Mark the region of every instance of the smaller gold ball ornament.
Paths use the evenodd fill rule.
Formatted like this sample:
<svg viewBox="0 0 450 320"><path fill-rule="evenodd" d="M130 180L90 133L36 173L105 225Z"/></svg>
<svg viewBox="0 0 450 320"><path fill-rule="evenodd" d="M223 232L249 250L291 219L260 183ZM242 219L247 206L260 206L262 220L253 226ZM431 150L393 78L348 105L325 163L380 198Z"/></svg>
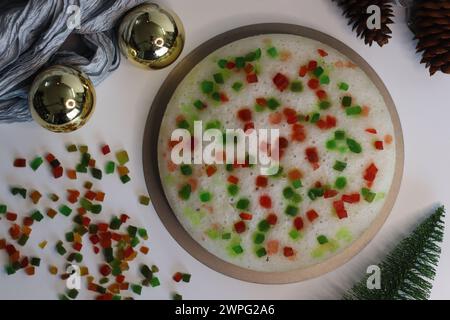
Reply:
<svg viewBox="0 0 450 320"><path fill-rule="evenodd" d="M128 12L121 22L118 32L119 46L121 51L125 57L140 66L149 69L160 69L169 65L177 59L181 52L184 46L185 36L184 29L181 21L175 14L152 3L148 3L139 6Z"/></svg>
<svg viewBox="0 0 450 320"><path fill-rule="evenodd" d="M91 81L87 75L76 69L68 66L56 65L46 69L37 75L30 88L28 100L31 113L35 121L48 130L55 132L71 132L80 128L88 121L95 108L95 90Z"/></svg>

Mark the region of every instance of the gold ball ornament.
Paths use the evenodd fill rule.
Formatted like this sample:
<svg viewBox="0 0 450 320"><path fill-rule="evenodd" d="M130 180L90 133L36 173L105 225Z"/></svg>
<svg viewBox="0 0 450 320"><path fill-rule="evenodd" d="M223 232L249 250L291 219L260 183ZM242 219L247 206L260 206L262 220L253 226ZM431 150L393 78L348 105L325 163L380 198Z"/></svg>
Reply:
<svg viewBox="0 0 450 320"><path fill-rule="evenodd" d="M88 121L95 108L95 90L91 81L87 75L80 71L71 67L59 65L55 65L39 73L32 83L28 96L30 111L35 121L48 130L55 132L71 132L80 128Z"/></svg>
<svg viewBox="0 0 450 320"><path fill-rule="evenodd" d="M119 27L118 34L119 47L124 56L131 61L140 66L149 69L160 69L166 67L176 60L182 51L184 46L185 36L184 29L181 21L174 13L162 8L155 4L150 3L141 5L129 11L123 19Z"/></svg>

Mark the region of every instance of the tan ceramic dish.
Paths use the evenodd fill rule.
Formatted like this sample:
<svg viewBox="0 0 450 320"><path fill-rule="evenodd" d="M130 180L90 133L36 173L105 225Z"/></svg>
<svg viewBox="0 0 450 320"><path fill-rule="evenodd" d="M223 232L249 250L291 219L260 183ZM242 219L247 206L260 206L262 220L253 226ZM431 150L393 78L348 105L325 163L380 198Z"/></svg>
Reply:
<svg viewBox="0 0 450 320"><path fill-rule="evenodd" d="M153 102L147 121L143 141L143 165L146 184L155 209L164 225L175 240L196 259L216 271L234 278L255 283L272 284L279 284L296 282L319 276L331 271L344 264L364 248L377 233L387 218L392 208L398 193L403 172L404 156L404 147L401 127L398 115L393 101L387 89L380 78L364 59L345 44L334 38L318 31L297 25L276 23L266 23L246 26L231 30L217 36L205 42L195 49L174 68L162 85ZM331 46L354 61L370 78L383 96L393 122L396 145L396 168L391 187L388 193L384 206L368 230L350 246L340 253L322 262L312 266L296 270L284 272L265 272L255 271L236 266L221 259L210 253L194 240L182 226L173 212L165 196L159 175L157 151L158 139L161 123L166 107L178 85L191 70L196 65L212 52L236 40L262 34L291 34L313 39Z"/></svg>

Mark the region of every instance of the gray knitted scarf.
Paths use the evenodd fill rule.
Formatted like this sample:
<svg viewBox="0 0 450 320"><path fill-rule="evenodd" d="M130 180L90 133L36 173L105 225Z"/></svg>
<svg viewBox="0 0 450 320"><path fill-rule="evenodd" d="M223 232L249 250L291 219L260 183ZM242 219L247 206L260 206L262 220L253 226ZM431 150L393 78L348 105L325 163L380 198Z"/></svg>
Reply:
<svg viewBox="0 0 450 320"><path fill-rule="evenodd" d="M120 54L118 50L116 35L114 28L124 13L145 0L0 0L0 123L22 122L31 120L27 99L28 89L36 73L47 66L55 64L70 65L84 71L96 85L107 77L109 73L116 69L120 62Z"/></svg>

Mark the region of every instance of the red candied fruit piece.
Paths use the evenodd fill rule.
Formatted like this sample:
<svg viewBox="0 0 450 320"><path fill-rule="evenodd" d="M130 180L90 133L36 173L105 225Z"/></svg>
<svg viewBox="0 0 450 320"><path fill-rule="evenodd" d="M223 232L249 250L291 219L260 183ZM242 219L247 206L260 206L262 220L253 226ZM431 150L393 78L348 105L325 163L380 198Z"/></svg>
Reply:
<svg viewBox="0 0 450 320"><path fill-rule="evenodd" d="M182 280L183 274L179 272L177 272L172 276L174 277L172 277L174 281L178 283L179 282Z"/></svg>
<svg viewBox="0 0 450 320"><path fill-rule="evenodd" d="M272 207L272 201L270 197L271 196L266 195L262 195L261 197L260 195L259 201L260 205L264 208L269 209Z"/></svg>
<svg viewBox="0 0 450 320"><path fill-rule="evenodd" d="M317 148L315 147L310 147L305 150L305 152L307 159L310 163L315 163L319 162L319 157L317 152Z"/></svg>
<svg viewBox="0 0 450 320"><path fill-rule="evenodd" d="M367 169L365 170L364 179L369 182L373 182L375 180L378 170L378 169L374 163L371 163Z"/></svg>
<svg viewBox="0 0 450 320"><path fill-rule="evenodd" d="M384 146L383 141L375 141L374 143L375 149L380 150L384 150Z"/></svg>
<svg viewBox="0 0 450 320"><path fill-rule="evenodd" d="M268 184L268 178L264 176L260 176L262 175L256 177L256 182L255 182L257 187L261 187L263 188L267 186Z"/></svg>
<svg viewBox="0 0 450 320"><path fill-rule="evenodd" d="M335 197L338 193L336 190L330 189L328 189L324 191L324 198L326 199Z"/></svg>
<svg viewBox="0 0 450 320"><path fill-rule="evenodd" d="M256 83L258 82L258 78L256 74L255 73L251 73L246 76L247 83L251 84L252 83Z"/></svg>
<svg viewBox="0 0 450 320"><path fill-rule="evenodd" d="M233 184L237 184L239 182L239 178L236 177L232 175L230 175L227 180L229 183Z"/></svg>
<svg viewBox="0 0 450 320"><path fill-rule="evenodd" d="M244 132L247 132L248 130L255 129L254 123L252 122L247 122L246 124L245 122L244 128Z"/></svg>
<svg viewBox="0 0 450 320"><path fill-rule="evenodd" d="M299 75L300 77L304 77L307 73L308 71L308 67L306 66L301 66L299 70Z"/></svg>
<svg viewBox="0 0 450 320"><path fill-rule="evenodd" d="M303 224L303 219L300 217L296 217L293 222L294 226L296 230L300 230L303 229L304 223Z"/></svg>
<svg viewBox="0 0 450 320"><path fill-rule="evenodd" d="M319 87L319 81L316 79L310 79L307 84L310 89L315 90Z"/></svg>
<svg viewBox="0 0 450 320"><path fill-rule="evenodd" d="M344 202L341 200L337 201L335 201L333 202L333 206L339 219L342 219L347 218L348 215L344 205Z"/></svg>
<svg viewBox="0 0 450 320"><path fill-rule="evenodd" d="M308 67L308 71L313 71L317 68L318 64L317 61L313 60L311 60L310 62L309 60Z"/></svg>
<svg viewBox="0 0 450 320"><path fill-rule="evenodd" d="M63 174L63 168L60 166L53 168L52 171L53 175L55 179L60 178Z"/></svg>
<svg viewBox="0 0 450 320"><path fill-rule="evenodd" d="M319 217L318 213L314 210L312 210L314 209L307 211L306 215L309 221L312 222Z"/></svg>
<svg viewBox="0 0 450 320"><path fill-rule="evenodd" d="M292 132L291 136L292 140L302 142L306 139L306 134L304 128L301 124L297 123L296 123L292 125Z"/></svg>
<svg viewBox="0 0 450 320"><path fill-rule="evenodd" d="M99 270L101 274L105 277L109 275L110 274L112 270L111 269L107 264L103 264L100 268Z"/></svg>
<svg viewBox="0 0 450 320"><path fill-rule="evenodd" d="M316 97L317 95L318 99L322 101L326 99L327 97L327 93L323 90L317 90L316 93Z"/></svg>
<svg viewBox="0 0 450 320"><path fill-rule="evenodd" d="M15 158L13 165L14 167L18 167L21 168L26 167L26 159L21 158L17 158L16 160Z"/></svg>
<svg viewBox="0 0 450 320"><path fill-rule="evenodd" d="M328 54L325 50L321 49L318 49L317 51L320 56L323 57L328 56Z"/></svg>
<svg viewBox="0 0 450 320"><path fill-rule="evenodd" d="M353 193L355 194L346 195L342 195L342 201L348 203L356 203L360 201L360 194L358 193Z"/></svg>
<svg viewBox="0 0 450 320"><path fill-rule="evenodd" d="M277 223L278 219L277 215L276 215L273 213L272 213L268 215L266 221L271 225L275 225Z"/></svg>
<svg viewBox="0 0 450 320"><path fill-rule="evenodd" d="M239 234L245 232L246 228L246 225L244 221L240 221L236 223L235 222L234 227L235 231Z"/></svg>
<svg viewBox="0 0 450 320"><path fill-rule="evenodd" d="M294 251L293 248L289 247L284 247L283 249L283 253L285 257L292 257L294 255Z"/></svg>
<svg viewBox="0 0 450 320"><path fill-rule="evenodd" d="M252 220L253 216L252 214L243 212L239 214L240 218L243 220Z"/></svg>
<svg viewBox="0 0 450 320"><path fill-rule="evenodd" d="M289 85L289 79L284 75L280 73L277 73L273 79L273 82L278 89L279 91L283 92Z"/></svg>
<svg viewBox="0 0 450 320"><path fill-rule="evenodd" d="M101 150L104 156L105 155L106 155L110 153L111 151L109 145L104 145Z"/></svg>

